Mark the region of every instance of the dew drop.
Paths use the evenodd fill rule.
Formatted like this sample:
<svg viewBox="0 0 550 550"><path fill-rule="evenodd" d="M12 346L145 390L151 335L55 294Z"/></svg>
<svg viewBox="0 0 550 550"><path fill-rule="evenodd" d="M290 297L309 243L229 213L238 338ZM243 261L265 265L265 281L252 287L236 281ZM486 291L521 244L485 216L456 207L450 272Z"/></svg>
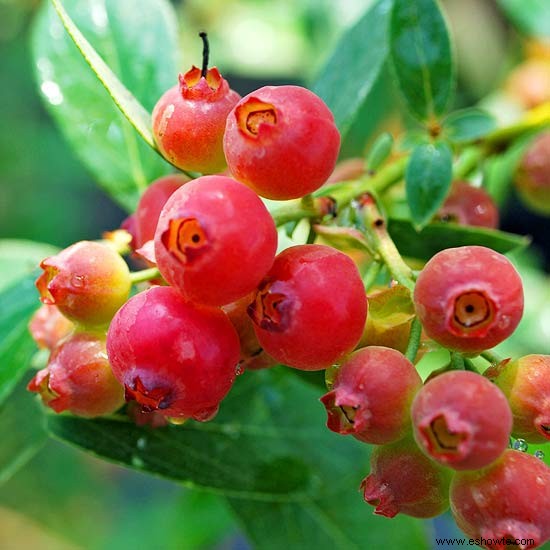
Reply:
<svg viewBox="0 0 550 550"><path fill-rule="evenodd" d="M145 437L141 437L137 440L136 445L139 450L144 450L147 444L147 441Z"/></svg>
<svg viewBox="0 0 550 550"><path fill-rule="evenodd" d="M84 276L74 275L73 275L71 279L71 283L73 287L77 288L81 288L85 285L85 280Z"/></svg>
<svg viewBox="0 0 550 550"><path fill-rule="evenodd" d="M239 363L236 365L235 372L236 376L239 376L243 374L244 370L244 368L241 363Z"/></svg>
<svg viewBox="0 0 550 550"><path fill-rule="evenodd" d="M131 465L137 468L143 468L144 466L144 461L139 457L135 455L134 454L131 458Z"/></svg>
<svg viewBox="0 0 550 550"><path fill-rule="evenodd" d="M535 457L541 460L543 460L545 456L544 451L540 450L536 450L534 454Z"/></svg>
<svg viewBox="0 0 550 550"><path fill-rule="evenodd" d="M522 439L517 439L514 443L512 448L521 452L526 452L528 449L528 445L526 441Z"/></svg>

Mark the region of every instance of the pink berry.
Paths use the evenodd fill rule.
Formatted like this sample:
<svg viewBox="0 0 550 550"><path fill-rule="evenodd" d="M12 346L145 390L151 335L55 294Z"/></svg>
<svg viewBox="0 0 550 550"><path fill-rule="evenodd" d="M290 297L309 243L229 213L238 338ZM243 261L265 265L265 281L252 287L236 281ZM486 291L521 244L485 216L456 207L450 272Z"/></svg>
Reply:
<svg viewBox="0 0 550 550"><path fill-rule="evenodd" d="M322 370L339 361L356 346L363 332L367 313L367 300L362 281L356 266L349 257L333 248L321 245L298 245L285 250L276 257L272 267L260 285L249 310L260 345L271 356L285 365L304 370Z"/></svg>
<svg viewBox="0 0 550 550"><path fill-rule="evenodd" d="M153 240L161 211L170 196L185 183L190 179L182 174L174 174L157 179L151 183L141 197L135 213L136 235L136 244L135 248L139 248L144 245L147 241Z"/></svg>
<svg viewBox="0 0 550 550"><path fill-rule="evenodd" d="M208 305L224 305L239 299L253 291L272 265L277 245L277 234L274 222L260 198L250 189L230 178L222 176L204 176L188 183L173 194L168 200L161 213L155 237L155 253L158 267L163 277L187 299Z"/></svg>
<svg viewBox="0 0 550 550"><path fill-rule="evenodd" d="M73 321L86 325L102 325L108 323L114 314L129 296L131 285L128 266L116 251L107 245L96 242L81 241L42 261L40 265L44 273L37 279L36 284L44 304L57 306L61 313Z"/></svg>
<svg viewBox="0 0 550 550"><path fill-rule="evenodd" d="M481 375L467 371L450 371L437 376L428 382L417 394L413 402L411 411L415 438L419 446L427 455L444 465L457 470L471 470L484 467L496 460L504 451L508 445L512 424L512 413L504 395L497 387Z"/></svg>
<svg viewBox="0 0 550 550"><path fill-rule="evenodd" d="M340 145L340 135L335 125L333 115L321 99L309 90L296 86L266 86L244 97L234 108L228 116L224 139L224 149L229 168L235 178L251 187L260 195L267 198L281 200L301 197L314 191L327 181L335 167Z"/></svg>
<svg viewBox="0 0 550 550"><path fill-rule="evenodd" d="M47 305L43 304L34 314L29 324L29 330L34 340L39 348L45 348L51 350L64 338L71 333L74 327L73 323L63 316L57 307L53 305Z"/></svg>
<svg viewBox="0 0 550 550"><path fill-rule="evenodd" d="M228 318L221 310L197 305L187 302L171 287L154 287L131 298L117 313L110 326L107 339L107 347L114 374L126 390L126 400L136 400L145 412L158 411L166 416L192 418L201 421L208 420L216 414L219 404L228 392L234 380L239 359L239 339Z"/></svg>
<svg viewBox="0 0 550 550"><path fill-rule="evenodd" d="M509 546L523 548L537 548L550 538L550 469L540 460L530 455L514 450L508 449L499 460L486 469L470 472L459 472L455 475L451 484L450 494L451 510L456 523L468 536L476 539L476 543L486 548L503 548Z"/></svg>
<svg viewBox="0 0 550 550"><path fill-rule="evenodd" d="M444 512L449 506L449 486L451 479L451 472L435 463L423 454L411 439L407 438L395 443L374 448L371 455L370 468L370 473L362 482L361 487L365 501L375 507L374 513L380 515L391 518L400 513L419 518L429 518L437 516Z"/></svg>
<svg viewBox="0 0 550 550"><path fill-rule="evenodd" d="M520 321L523 311L523 290L521 278L507 258L491 249L479 246L465 246L444 250L435 255L426 265L418 277L414 293L415 308L428 337L449 349L474 354L493 347L510 336Z"/></svg>
<svg viewBox="0 0 550 550"><path fill-rule="evenodd" d="M46 368L39 371L27 386L29 390L40 394L43 402L57 413L68 411L76 415L86 417L94 417L112 413L124 404L124 392L122 387L114 377L106 353L104 335L88 332L77 332L59 345L53 352Z"/></svg>
<svg viewBox="0 0 550 550"><path fill-rule="evenodd" d="M455 181L452 186L449 194L436 216L437 220L453 222L461 225L465 225L492 228L497 228L499 224L499 213L496 205L492 198L483 188L475 187L464 181Z"/></svg>
<svg viewBox="0 0 550 550"><path fill-rule="evenodd" d="M179 84L170 89L159 99L152 113L154 138L163 156L180 169L208 173L215 173L224 169L226 164L223 151L223 138L226 120L229 113L240 98L239 94L229 88L228 84L215 67L209 69L204 73L194 65L189 71L179 77Z"/></svg>
<svg viewBox="0 0 550 550"><path fill-rule="evenodd" d="M353 434L356 438L368 443L383 444L394 442L404 437L411 430L410 407L413 397L422 385L422 381L413 364L402 354L394 349L375 346L371 346L359 350L350 355L341 365L333 383L333 389L320 399L327 409L328 417L327 425L332 431L343 434Z"/></svg>
<svg viewBox="0 0 550 550"><path fill-rule="evenodd" d="M504 361L495 367L491 367L484 374L500 388L508 399L513 415L513 436L535 443L544 443L550 441L550 355L533 355L526 356L514 361Z"/></svg>

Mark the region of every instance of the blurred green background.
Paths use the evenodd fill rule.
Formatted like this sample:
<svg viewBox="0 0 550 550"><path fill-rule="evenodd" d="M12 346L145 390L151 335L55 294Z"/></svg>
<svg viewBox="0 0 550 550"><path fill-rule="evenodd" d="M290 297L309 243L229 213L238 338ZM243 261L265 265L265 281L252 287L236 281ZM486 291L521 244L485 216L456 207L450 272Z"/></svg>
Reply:
<svg viewBox="0 0 550 550"><path fill-rule="evenodd" d="M42 549L154 549L247 548L246 542L222 500L104 463L55 442L51 442L2 485L0 497L0 547L4 550L33 548ZM0 0L0 238L36 240L62 247L81 239L98 239L103 231L117 227L126 214L103 193L66 143L45 110L37 91L29 38L39 0ZM196 35L202 29L209 30L212 63L218 67L242 95L266 83L309 83L344 29L355 21L371 2L365 0L189 0L173 2L180 23L182 70L201 59L201 44ZM515 108L510 103L498 108L500 97L492 93L522 56L522 40L492 0L445 0L443 4L453 29L459 67L458 105L472 105L489 94L504 118ZM521 353L550 352L550 285L540 266L548 265L548 221L530 214L511 196L503 205L503 229L536 236L532 254L518 259L527 285L527 314L517 334L504 350ZM380 127L396 130L402 124L390 113ZM442 519L442 529L453 529Z"/></svg>

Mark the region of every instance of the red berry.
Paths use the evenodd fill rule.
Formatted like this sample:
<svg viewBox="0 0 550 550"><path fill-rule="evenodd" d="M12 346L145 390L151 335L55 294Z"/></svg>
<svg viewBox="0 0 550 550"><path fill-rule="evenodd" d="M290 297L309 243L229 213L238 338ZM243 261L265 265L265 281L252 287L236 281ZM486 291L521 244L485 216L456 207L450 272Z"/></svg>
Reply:
<svg viewBox="0 0 550 550"><path fill-rule="evenodd" d="M53 352L46 368L39 371L27 386L29 390L40 394L43 402L57 413L68 411L76 415L86 417L94 417L112 413L124 404L124 390L113 375L106 353L104 335L88 332L78 332L61 343Z"/></svg>
<svg viewBox="0 0 550 550"><path fill-rule="evenodd" d="M509 402L513 416L513 429L512 434L517 438L521 438L529 442L542 443L550 441L550 355L528 355L514 361L505 361L483 373L503 391Z"/></svg>
<svg viewBox="0 0 550 550"><path fill-rule="evenodd" d="M228 177L220 176L205 176L192 181L176 191L170 198L161 213L155 237L155 253L158 267L163 277L189 300L210 305L225 305L252 292L273 263L277 242L277 232L272 218L259 197L245 186Z"/></svg>
<svg viewBox="0 0 550 550"><path fill-rule="evenodd" d="M107 339L107 347L114 374L125 387L127 400L136 400L147 413L156 410L169 417L190 417L201 421L208 420L216 414L219 404L232 386L239 357L239 344L238 337L228 318L221 310L197 305L187 302L171 287L154 287L131 298L117 313L110 326Z"/></svg>
<svg viewBox="0 0 550 550"><path fill-rule="evenodd" d="M154 138L163 156L180 169L209 173L213 173L223 170L226 164L223 151L223 135L228 114L240 98L239 94L229 88L228 84L215 67L208 69L204 77L200 68L193 66L189 71L179 77L179 84L170 89L159 99L152 113Z"/></svg>
<svg viewBox="0 0 550 550"><path fill-rule="evenodd" d="M470 537L477 539L476 543L486 548L499 548L511 546L522 548L537 548L550 538L550 469L540 460L530 455L514 450L508 449L500 459L486 469L472 472L458 472L451 483L450 496L452 514L458 526Z"/></svg>
<svg viewBox="0 0 550 550"><path fill-rule="evenodd" d="M413 364L402 354L394 349L375 346L371 346L354 352L340 367L333 383L333 389L321 398L327 410L328 416L327 427L333 431L343 434L353 434L356 438L368 443L383 444L394 442L404 437L411 428L410 407L413 397L422 385L422 381Z"/></svg>
<svg viewBox="0 0 550 550"><path fill-rule="evenodd" d="M254 301L249 307L249 314L254 322L256 334L261 345L267 353L283 364L303 370L321 370L339 361L356 346L362 334L367 314L367 300L362 281L356 266L349 257L333 248L321 245L299 245L286 249L276 257L272 267L258 288Z"/></svg>
<svg viewBox="0 0 550 550"><path fill-rule="evenodd" d="M135 248L139 248L144 245L147 241L153 240L161 211L170 196L185 183L189 181L188 177L181 174L175 174L160 178L151 183L140 199L135 213L136 235L136 244Z"/></svg>
<svg viewBox="0 0 550 550"><path fill-rule="evenodd" d="M41 300L44 304L57 306L62 314L74 321L87 325L100 325L108 323L114 314L129 296L131 285L128 267L116 251L107 245L96 242L81 241L42 261L40 265L44 272L35 282L40 294Z"/></svg>
<svg viewBox="0 0 550 550"><path fill-rule="evenodd" d="M544 215L550 215L550 130L539 135L529 147L525 153L521 161L516 174L515 185L521 199L534 211Z"/></svg>
<svg viewBox="0 0 550 550"><path fill-rule="evenodd" d="M455 181L452 186L449 194L436 216L437 220L453 222L461 225L465 225L492 228L497 228L499 224L499 213L496 205L492 198L483 188L475 187L464 181Z"/></svg>
<svg viewBox="0 0 550 550"><path fill-rule="evenodd" d="M435 255L426 265L418 277L414 293L415 308L428 337L450 349L475 354L493 347L511 335L520 321L523 311L523 291L521 278L507 258L491 249L479 246L466 246L444 250Z"/></svg>
<svg viewBox="0 0 550 550"><path fill-rule="evenodd" d="M361 485L365 501L375 507L374 513L380 515L391 518L400 513L419 518L430 518L441 514L448 508L449 502L448 497L451 478L451 472L435 463L424 455L411 439L407 438L395 443L374 448L371 455L370 468L370 473L363 481Z"/></svg>
<svg viewBox="0 0 550 550"><path fill-rule="evenodd" d="M45 348L51 350L65 337L73 330L74 326L72 322L62 315L57 307L53 305L42 305L34 314L29 324L29 330L34 340L39 348Z"/></svg>
<svg viewBox="0 0 550 550"><path fill-rule="evenodd" d="M301 197L314 191L327 181L335 166L340 146L340 136L334 122L334 117L322 100L309 90L296 86L266 86L244 97L228 115L224 139L224 150L229 167L235 178L248 185L263 197L281 200Z"/></svg>
<svg viewBox="0 0 550 550"><path fill-rule="evenodd" d="M440 375L429 381L418 393L413 402L411 411L415 437L418 444L430 457L442 464L457 470L470 470L484 467L496 460L504 451L508 445L512 424L512 415L504 394L493 384L481 375L467 371L451 371Z"/></svg>

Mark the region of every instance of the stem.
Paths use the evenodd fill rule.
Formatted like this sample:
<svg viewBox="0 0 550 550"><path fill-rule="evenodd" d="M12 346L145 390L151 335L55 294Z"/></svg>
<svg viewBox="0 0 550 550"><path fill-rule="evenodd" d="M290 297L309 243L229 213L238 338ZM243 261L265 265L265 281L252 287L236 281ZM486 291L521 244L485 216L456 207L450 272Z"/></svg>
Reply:
<svg viewBox="0 0 550 550"><path fill-rule="evenodd" d="M202 65L201 73L201 77L206 78L208 69L209 57L209 44L206 32L202 31L198 33L203 42Z"/></svg>
<svg viewBox="0 0 550 550"><path fill-rule="evenodd" d="M466 370L479 374L479 373L473 362L469 359L467 358L463 358L465 371Z"/></svg>
<svg viewBox="0 0 550 550"><path fill-rule="evenodd" d="M483 157L483 150L478 147L467 147L462 153L455 164L453 170L453 175L454 179L465 179L473 172Z"/></svg>
<svg viewBox="0 0 550 550"><path fill-rule="evenodd" d="M157 267L142 270L135 272L130 273L130 279L133 284L137 284L143 282L149 281L154 279L160 277L160 273Z"/></svg>
<svg viewBox="0 0 550 550"><path fill-rule="evenodd" d="M451 368L454 370L464 370L465 368L465 364L464 359L460 353L456 352L451 352Z"/></svg>
<svg viewBox="0 0 550 550"><path fill-rule="evenodd" d="M504 359L501 357L496 353L492 351L485 351L480 354L485 360L494 365L499 364Z"/></svg>
<svg viewBox="0 0 550 550"><path fill-rule="evenodd" d="M368 195L362 202L364 220L367 233L371 239L376 252L380 255L384 262L387 266L393 279L412 291L414 290L414 277L412 271L402 258L393 241L389 235L386 228L386 224L380 213L372 196Z"/></svg>
<svg viewBox="0 0 550 550"><path fill-rule="evenodd" d="M366 291L368 292L375 282L382 267L381 263L377 261L373 261L368 268L366 273L363 279L364 286Z"/></svg>
<svg viewBox="0 0 550 550"><path fill-rule="evenodd" d="M417 316L413 318L411 325L409 339L405 353L405 355L413 364L416 357L420 343L421 336L422 330L422 326Z"/></svg>

